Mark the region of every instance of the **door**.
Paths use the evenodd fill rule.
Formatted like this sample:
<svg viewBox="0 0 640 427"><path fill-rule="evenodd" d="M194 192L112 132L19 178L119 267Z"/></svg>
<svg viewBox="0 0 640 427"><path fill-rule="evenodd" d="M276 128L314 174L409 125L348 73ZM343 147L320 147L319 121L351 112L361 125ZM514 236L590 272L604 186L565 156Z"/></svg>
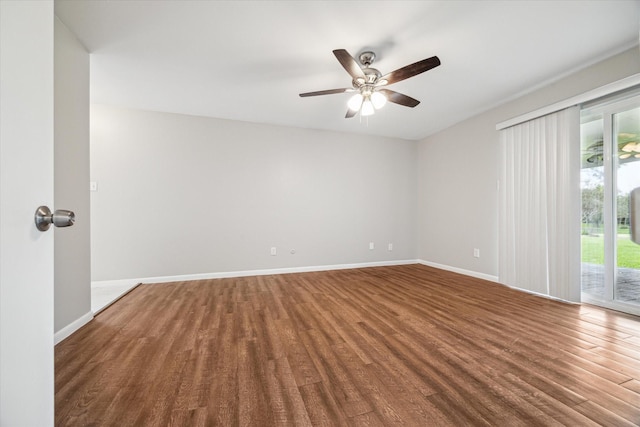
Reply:
<svg viewBox="0 0 640 427"><path fill-rule="evenodd" d="M640 96L630 96L625 99L600 104L584 110L581 115L582 155L581 183L582 187L582 277L583 300L640 315L640 246L631 239L631 225L640 222L640 218L632 218L631 193L636 188L640 188Z"/></svg>
<svg viewBox="0 0 640 427"><path fill-rule="evenodd" d="M54 16L53 1L0 1L0 268L0 426L53 426L54 402L53 283L53 231L41 232L35 228L33 216L38 205L53 205L53 52Z"/></svg>

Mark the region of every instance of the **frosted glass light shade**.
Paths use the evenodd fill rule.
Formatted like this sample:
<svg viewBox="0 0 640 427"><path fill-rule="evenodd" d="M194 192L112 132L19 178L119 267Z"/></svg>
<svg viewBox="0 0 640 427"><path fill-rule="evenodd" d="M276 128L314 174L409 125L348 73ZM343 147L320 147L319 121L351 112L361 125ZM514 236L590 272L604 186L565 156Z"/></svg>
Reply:
<svg viewBox="0 0 640 427"><path fill-rule="evenodd" d="M386 104L387 100L386 96L379 92L375 92L371 94L371 101L375 109L379 109L383 107Z"/></svg>
<svg viewBox="0 0 640 427"><path fill-rule="evenodd" d="M367 116L372 115L376 112L375 111L374 107L370 99L369 100L368 98L363 101L361 111L361 115L363 116Z"/></svg>
<svg viewBox="0 0 640 427"><path fill-rule="evenodd" d="M348 108L353 111L358 111L362 105L363 101L363 96L359 93L357 93L349 99L348 104Z"/></svg>

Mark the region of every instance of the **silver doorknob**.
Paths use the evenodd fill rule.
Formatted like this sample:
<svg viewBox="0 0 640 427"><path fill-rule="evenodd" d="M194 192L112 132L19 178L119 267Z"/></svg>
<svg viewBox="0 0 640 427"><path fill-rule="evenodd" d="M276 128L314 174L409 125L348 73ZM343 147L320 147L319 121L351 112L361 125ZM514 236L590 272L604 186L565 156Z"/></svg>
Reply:
<svg viewBox="0 0 640 427"><path fill-rule="evenodd" d="M57 227L65 227L72 226L75 221L75 216L74 212L67 210L56 210L53 214L47 206L41 206L36 210L35 217L35 222L37 229L44 232L48 230L51 224L55 225Z"/></svg>

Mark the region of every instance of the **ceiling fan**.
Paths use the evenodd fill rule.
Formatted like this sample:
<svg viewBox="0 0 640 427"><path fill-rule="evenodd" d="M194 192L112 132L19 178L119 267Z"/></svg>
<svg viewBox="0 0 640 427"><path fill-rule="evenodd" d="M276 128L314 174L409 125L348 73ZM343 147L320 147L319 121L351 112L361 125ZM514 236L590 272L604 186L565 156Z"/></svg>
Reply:
<svg viewBox="0 0 640 427"><path fill-rule="evenodd" d="M362 116L368 116L374 114L376 109L381 108L387 101L412 108L421 102L404 94L387 89L386 86L409 78L434 68L441 64L440 59L436 56L419 61L383 75L377 69L370 67L375 59L375 52L365 51L358 56L359 63L344 49L332 50L335 56L352 78L352 88L332 89L298 94L302 97L306 97L343 93L355 93L348 102L348 108L345 118L350 118L360 112Z"/></svg>

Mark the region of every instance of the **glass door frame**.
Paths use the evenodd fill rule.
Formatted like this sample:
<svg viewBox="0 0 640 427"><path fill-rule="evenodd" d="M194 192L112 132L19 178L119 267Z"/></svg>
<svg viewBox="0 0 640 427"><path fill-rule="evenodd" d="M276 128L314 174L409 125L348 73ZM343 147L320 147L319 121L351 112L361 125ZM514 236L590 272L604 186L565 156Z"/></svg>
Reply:
<svg viewBox="0 0 640 427"><path fill-rule="evenodd" d="M617 141L618 129L614 122L614 115L620 113L640 107L640 94L636 93L621 99L617 99L607 102L600 102L581 109L581 125L583 116L600 116L603 121L603 147L604 191L603 210L604 232L604 295L602 299L583 291L581 293L581 301L625 312L636 315L640 315L640 304L626 302L616 299L616 287L618 270L617 265L617 192L618 187L617 178L617 172L619 165L618 158Z"/></svg>

